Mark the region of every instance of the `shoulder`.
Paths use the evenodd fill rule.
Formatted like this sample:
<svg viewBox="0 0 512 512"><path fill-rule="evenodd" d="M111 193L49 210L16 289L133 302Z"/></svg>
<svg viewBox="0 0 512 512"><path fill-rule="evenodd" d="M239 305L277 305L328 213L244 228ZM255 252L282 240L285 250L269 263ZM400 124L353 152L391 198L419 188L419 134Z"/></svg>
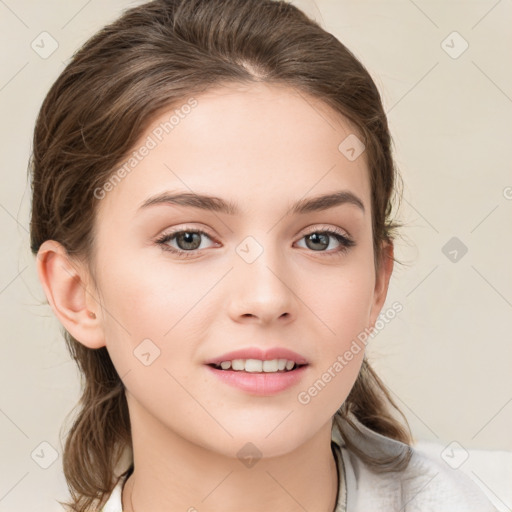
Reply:
<svg viewBox="0 0 512 512"><path fill-rule="evenodd" d="M410 451L410 460L406 468L400 471L377 472L347 448L338 432L333 432L333 439L340 447L345 476L347 512L359 512L371 510L391 511L396 510L411 512L496 512L496 508L492 505L477 485L465 474L459 470L454 470L442 461L399 442L376 433L357 422L358 432L350 428L344 429L344 433L360 449L372 455L393 456L405 451Z"/></svg>

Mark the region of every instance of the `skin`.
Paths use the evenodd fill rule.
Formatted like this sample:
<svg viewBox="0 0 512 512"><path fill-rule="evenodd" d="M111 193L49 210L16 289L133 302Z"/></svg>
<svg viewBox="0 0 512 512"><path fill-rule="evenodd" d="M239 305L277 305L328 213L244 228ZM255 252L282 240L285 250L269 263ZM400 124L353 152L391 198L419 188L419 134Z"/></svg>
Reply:
<svg viewBox="0 0 512 512"><path fill-rule="evenodd" d="M376 273L373 257L370 190L366 153L350 162L337 147L354 129L347 120L320 101L285 86L231 84L217 87L197 96L198 105L97 205L97 243L93 275L85 263L70 258L56 241L45 241L38 254L38 274L50 304L66 330L90 349L106 346L126 389L132 428L135 470L122 491L124 510L163 512L169 510L230 511L332 511L336 505L337 473L330 445L332 417L345 400L356 379L365 350L361 350L306 406L296 396L311 386L346 350L359 333L373 326L384 303L393 266L393 248L389 244L384 247L385 258ZM249 347L286 347L303 355L310 363L298 385L272 396L257 396L226 385L208 370L204 361L232 350ZM150 197L166 191L181 191L214 195L237 204L241 211L237 216L162 203L137 211L140 204ZM362 201L365 211L350 203L307 214L289 214L290 205L296 201L341 190L351 191ZM194 256L184 259L162 249L154 240L173 229L205 229ZM324 250L306 245L306 236L326 228L336 229L356 243L344 253L333 236ZM132 352L146 338L160 349L160 356L146 367ZM250 235L264 250L250 265L235 250ZM249 441L262 453L262 458L250 469L240 462L236 453ZM168 119L173 109L160 112L140 139L139 147L158 124ZM187 250L183 243L175 239L166 245Z"/></svg>

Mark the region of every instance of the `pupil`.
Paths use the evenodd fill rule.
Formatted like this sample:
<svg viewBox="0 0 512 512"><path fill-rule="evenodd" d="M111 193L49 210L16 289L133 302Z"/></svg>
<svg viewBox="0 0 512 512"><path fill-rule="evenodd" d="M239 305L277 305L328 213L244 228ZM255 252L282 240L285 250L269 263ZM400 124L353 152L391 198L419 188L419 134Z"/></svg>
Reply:
<svg viewBox="0 0 512 512"><path fill-rule="evenodd" d="M184 242L183 244L179 243L181 249L196 249L200 246L200 237L198 233L188 232L184 232L178 236L178 242ZM195 242L199 242L199 243L194 244L194 236L195 238ZM192 245L192 247L189 246Z"/></svg>
<svg viewBox="0 0 512 512"><path fill-rule="evenodd" d="M325 249L329 244L329 238L326 234L318 233L314 233L306 237L306 245L311 249ZM321 244L319 246L314 244Z"/></svg>

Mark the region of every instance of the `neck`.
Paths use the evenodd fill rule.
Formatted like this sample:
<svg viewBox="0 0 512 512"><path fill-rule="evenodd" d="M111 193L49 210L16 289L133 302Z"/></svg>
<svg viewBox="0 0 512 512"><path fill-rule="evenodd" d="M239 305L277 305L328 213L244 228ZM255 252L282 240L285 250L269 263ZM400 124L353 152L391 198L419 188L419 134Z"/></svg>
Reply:
<svg viewBox="0 0 512 512"><path fill-rule="evenodd" d="M267 458L263 457L253 464L243 464L238 458L228 457L193 443L166 429L159 423L148 421L148 416L131 412L131 421L133 445L134 470L126 482L122 493L123 511L128 512L180 510L190 512L212 512L221 510L225 512L262 512L270 510L278 510L284 512L303 512L307 510L322 512L333 512L336 506L338 479L336 464L331 448L331 420L311 438L291 452L280 456Z"/></svg>

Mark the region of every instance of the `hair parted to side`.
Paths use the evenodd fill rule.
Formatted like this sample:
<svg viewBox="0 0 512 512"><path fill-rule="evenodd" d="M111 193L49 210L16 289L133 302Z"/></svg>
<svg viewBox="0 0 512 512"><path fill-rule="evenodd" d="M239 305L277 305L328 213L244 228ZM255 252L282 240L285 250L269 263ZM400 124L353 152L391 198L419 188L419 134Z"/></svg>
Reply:
<svg viewBox="0 0 512 512"><path fill-rule="evenodd" d="M77 52L51 88L42 105L36 122L30 166L32 180L31 249L35 255L45 240L57 240L70 254L86 262L94 279L96 190L106 182L129 152L159 111L183 103L192 96L219 84L261 82L284 85L319 99L352 122L365 145L370 174L373 239L376 268L383 259L382 242L392 242L397 225L390 218L399 177L391 155L391 140L379 93L368 72L344 45L295 7L283 1L265 0L158 0L129 9L116 21L99 31ZM63 469L73 501L64 504L70 511L83 512L102 505L119 479L117 468L124 452L132 446L130 423L124 388L105 347L94 350L87 348L64 331L67 346L83 377L83 389L77 416L67 435L63 455ZM399 470L408 463L409 455L386 461L373 458L352 445L342 433L352 414L363 424L376 432L408 444L412 441L407 423L398 421L396 413L402 414L365 358L355 385L334 418L349 448L378 470Z"/></svg>

